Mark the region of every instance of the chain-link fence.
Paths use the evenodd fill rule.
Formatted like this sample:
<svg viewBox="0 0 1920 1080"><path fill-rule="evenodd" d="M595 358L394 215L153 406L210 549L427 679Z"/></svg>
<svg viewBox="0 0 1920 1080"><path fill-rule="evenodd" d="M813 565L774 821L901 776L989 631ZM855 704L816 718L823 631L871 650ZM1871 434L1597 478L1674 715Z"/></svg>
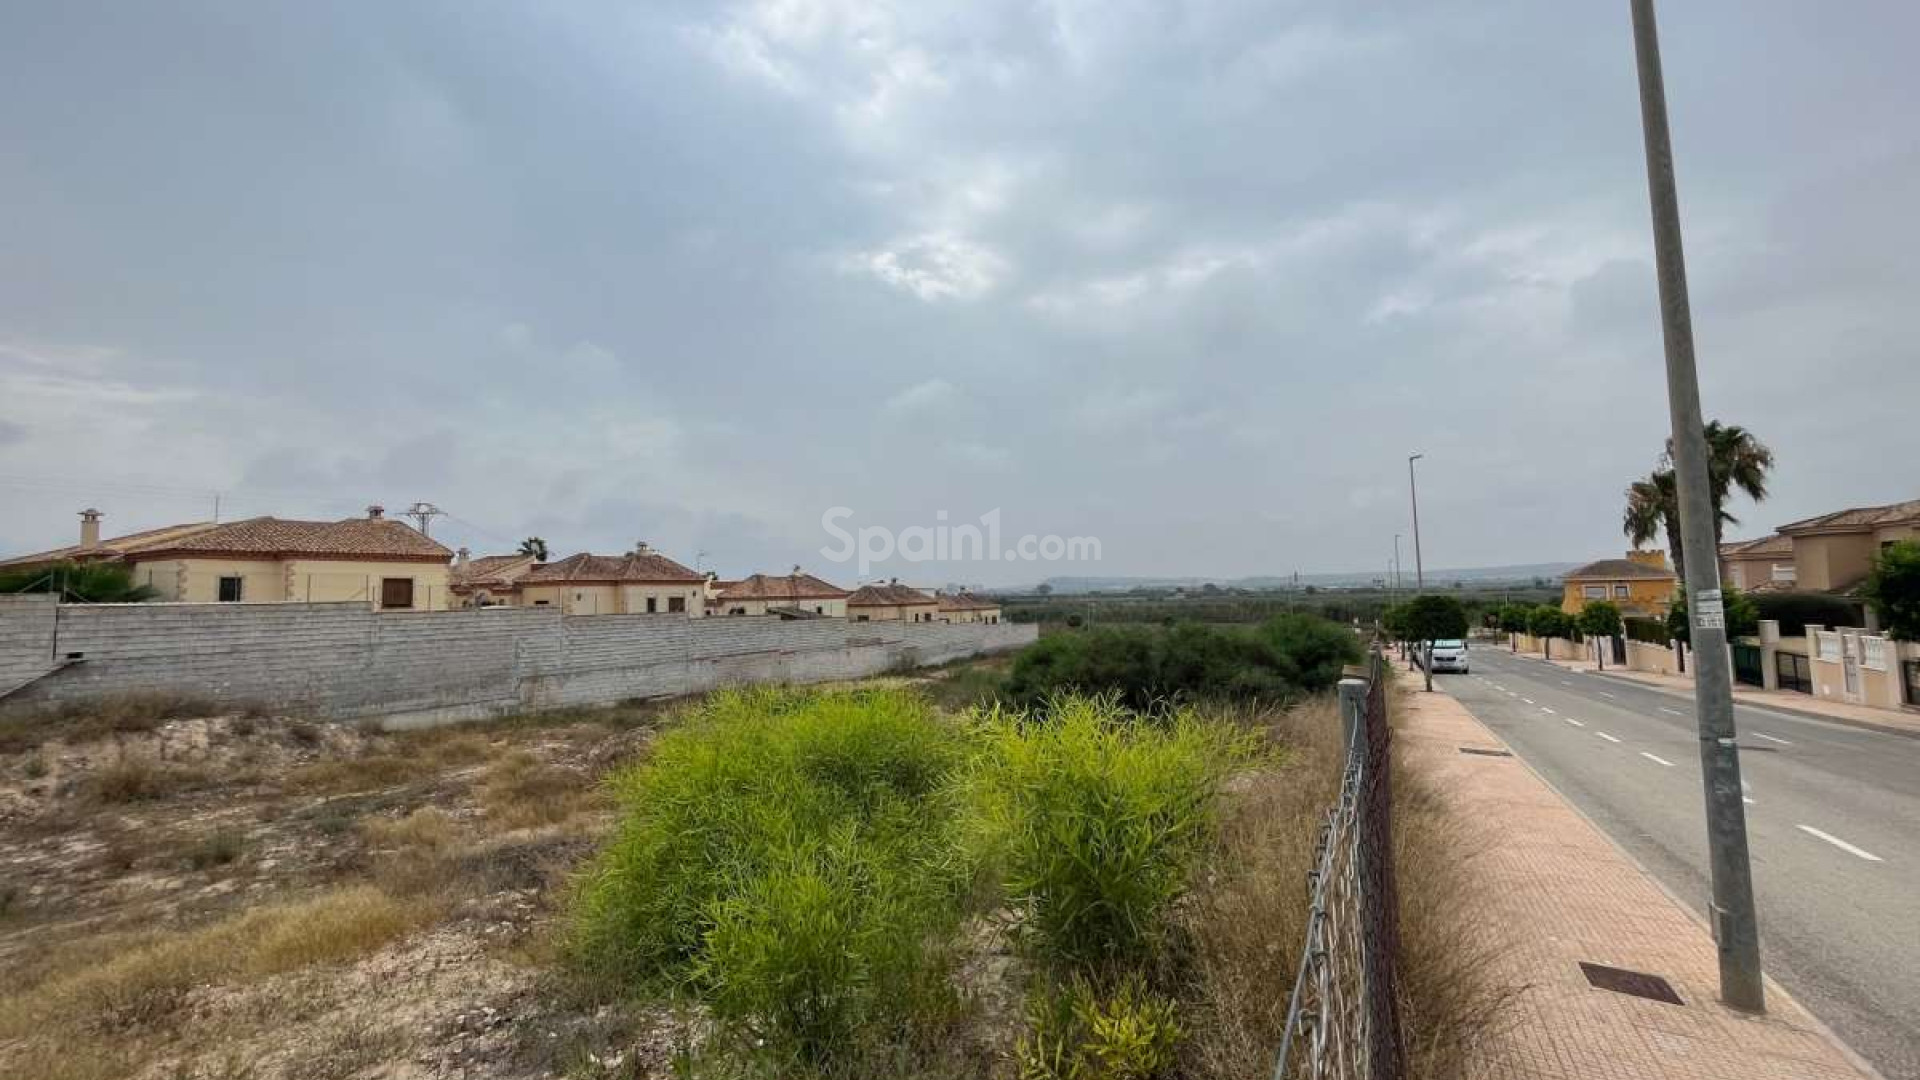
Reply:
<svg viewBox="0 0 1920 1080"><path fill-rule="evenodd" d="M1275 1080L1402 1080L1406 1055L1399 1011L1397 894L1393 870L1387 686L1390 670L1377 648L1370 657L1367 678L1342 681L1340 692L1347 749L1339 798L1325 819L1309 884L1310 910L1305 941L1274 1075Z"/></svg>

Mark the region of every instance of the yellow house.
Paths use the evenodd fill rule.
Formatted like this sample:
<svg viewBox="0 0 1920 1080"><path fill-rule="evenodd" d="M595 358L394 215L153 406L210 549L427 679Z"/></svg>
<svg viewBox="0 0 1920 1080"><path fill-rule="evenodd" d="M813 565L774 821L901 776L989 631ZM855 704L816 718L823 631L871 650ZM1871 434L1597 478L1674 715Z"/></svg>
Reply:
<svg viewBox="0 0 1920 1080"><path fill-rule="evenodd" d="M936 593L939 621L949 623L983 623L996 624L1000 622L1001 608L998 603L966 592L952 593Z"/></svg>
<svg viewBox="0 0 1920 1080"><path fill-rule="evenodd" d="M935 598L923 592L899 584L896 579L886 583L863 586L852 593L846 600L847 617L853 622L886 621L935 622L940 608Z"/></svg>
<svg viewBox="0 0 1920 1080"><path fill-rule="evenodd" d="M100 535L101 511L83 510L80 542L72 546L0 562L0 569L66 562L116 562L128 566L136 583L152 587L161 601L237 603L367 601L382 610L445 610L450 603L448 562L453 552L405 523L385 518L381 507L372 506L366 517L331 521L309 521L259 517L224 523L187 523L103 540Z"/></svg>
<svg viewBox="0 0 1920 1080"><path fill-rule="evenodd" d="M699 617L706 615L705 594L707 578L640 543L632 553L616 556L602 556L582 553L554 562L535 565L516 580L517 606L560 608L567 615L663 613Z"/></svg>
<svg viewBox="0 0 1920 1080"><path fill-rule="evenodd" d="M741 615L791 614L845 617L850 593L802 570L796 565L788 576L757 574L721 586L713 598L712 614Z"/></svg>
<svg viewBox="0 0 1920 1080"><path fill-rule="evenodd" d="M1668 566L1665 552L1633 550L1625 558L1600 560L1575 569L1564 576L1563 612L1577 615L1589 601L1607 600L1619 607L1623 615L1650 618L1665 618L1678 585L1677 577Z"/></svg>

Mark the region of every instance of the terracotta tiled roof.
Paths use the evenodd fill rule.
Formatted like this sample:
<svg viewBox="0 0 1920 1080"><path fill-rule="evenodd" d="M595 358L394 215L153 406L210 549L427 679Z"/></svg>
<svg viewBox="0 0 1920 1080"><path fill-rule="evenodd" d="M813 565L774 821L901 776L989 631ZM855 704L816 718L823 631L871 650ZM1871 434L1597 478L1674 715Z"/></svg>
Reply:
<svg viewBox="0 0 1920 1080"><path fill-rule="evenodd" d="M618 583L629 582L702 584L705 580L704 576L662 555L650 551L616 556L604 556L582 553L554 562L537 565L519 580L521 585L591 583Z"/></svg>
<svg viewBox="0 0 1920 1080"><path fill-rule="evenodd" d="M1765 556L1791 554L1793 547L1792 538L1777 533L1766 537L1751 540L1730 542L1721 545L1720 550L1721 557Z"/></svg>
<svg viewBox="0 0 1920 1080"><path fill-rule="evenodd" d="M410 561L447 561L453 553L406 523L390 519L357 517L334 521L309 521L258 517L226 523L192 523L116 538L93 549L69 548L12 562L52 561L63 558L153 558L163 556L237 556L395 559Z"/></svg>
<svg viewBox="0 0 1920 1080"><path fill-rule="evenodd" d="M940 611L989 610L998 609L1001 605L995 601L981 598L969 593L936 593Z"/></svg>
<svg viewBox="0 0 1920 1080"><path fill-rule="evenodd" d="M1920 499L1880 506L1852 508L1806 519L1778 527L1781 533L1838 529L1866 529L1884 525L1920 521Z"/></svg>
<svg viewBox="0 0 1920 1080"><path fill-rule="evenodd" d="M849 592L810 574L801 573L779 576L756 574L728 585L718 594L721 601L760 600L787 602L805 599L840 599L850 596Z"/></svg>
<svg viewBox="0 0 1920 1080"><path fill-rule="evenodd" d="M214 523L201 522L175 525L139 532L101 541L95 548L85 548L75 545L0 561L0 567L13 566L26 566L83 559L113 559L153 544L174 540L191 535L198 531L214 528Z"/></svg>
<svg viewBox="0 0 1920 1080"><path fill-rule="evenodd" d="M1650 566L1627 558L1599 560L1566 573L1563 578L1568 581L1587 580L1641 579L1652 580L1676 580L1675 574L1669 568Z"/></svg>
<svg viewBox="0 0 1920 1080"><path fill-rule="evenodd" d="M535 559L533 555L514 554L486 556L471 559L465 565L455 563L450 570L450 584L451 588L509 587L534 567Z"/></svg>
<svg viewBox="0 0 1920 1080"><path fill-rule="evenodd" d="M892 583L861 586L851 594L846 602L849 607L868 606L909 606L932 605L936 603L933 597L912 588Z"/></svg>

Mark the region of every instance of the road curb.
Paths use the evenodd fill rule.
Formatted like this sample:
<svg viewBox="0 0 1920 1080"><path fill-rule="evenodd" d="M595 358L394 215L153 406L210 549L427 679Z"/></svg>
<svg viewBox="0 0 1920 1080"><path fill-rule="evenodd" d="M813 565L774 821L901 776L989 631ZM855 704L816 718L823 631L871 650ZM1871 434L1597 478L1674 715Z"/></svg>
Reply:
<svg viewBox="0 0 1920 1080"><path fill-rule="evenodd" d="M1806 719L1822 721L1852 728L1916 739L1920 739L1920 727L1903 727L1850 717L1844 717L1781 705L1744 701L1736 697L1733 702L1737 706L1774 711ZM1610 672L1587 671L1581 673L1615 682L1619 684L1635 686L1682 701L1690 701L1692 697L1679 694L1664 686L1614 674Z"/></svg>

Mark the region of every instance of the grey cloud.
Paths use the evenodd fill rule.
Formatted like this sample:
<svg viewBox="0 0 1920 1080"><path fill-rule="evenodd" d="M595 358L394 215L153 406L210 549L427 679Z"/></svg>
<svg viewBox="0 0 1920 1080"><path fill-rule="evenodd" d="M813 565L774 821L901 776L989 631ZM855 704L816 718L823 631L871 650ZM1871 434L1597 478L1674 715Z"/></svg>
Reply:
<svg viewBox="0 0 1920 1080"><path fill-rule="evenodd" d="M11 91L0 100L0 381L0 475L64 478L9 491L0 547L62 541L83 496L129 528L201 513L207 490L266 513L324 514L427 498L454 512L448 533L482 549L537 531L561 548L617 550L644 536L733 573L808 561L831 505L896 528L1001 508L1011 531L1101 536L1107 573L1246 573L1376 566L1406 517L1397 497L1407 451L1430 453L1421 493L1430 560L1456 564L1596 556L1618 546L1618 491L1656 452L1666 425L1632 63L1624 7L1440 0L1376 9L1330 3L849 5L580 5L523 11L430 3L393 9L62 6L12 14L0 43ZM1782 459L1773 504L1741 515L1757 526L1851 503L1910 497L1890 464L1920 452L1905 314L1920 279L1906 194L1920 178L1920 146L1904 108L1917 86L1904 52L1920 13L1880 0L1838 24L1788 0L1716 1L1663 10L1706 404L1770 438ZM978 566L951 576L1001 582L1038 576L1032 567ZM1803 381L1842 371L1870 391L1805 393Z"/></svg>

